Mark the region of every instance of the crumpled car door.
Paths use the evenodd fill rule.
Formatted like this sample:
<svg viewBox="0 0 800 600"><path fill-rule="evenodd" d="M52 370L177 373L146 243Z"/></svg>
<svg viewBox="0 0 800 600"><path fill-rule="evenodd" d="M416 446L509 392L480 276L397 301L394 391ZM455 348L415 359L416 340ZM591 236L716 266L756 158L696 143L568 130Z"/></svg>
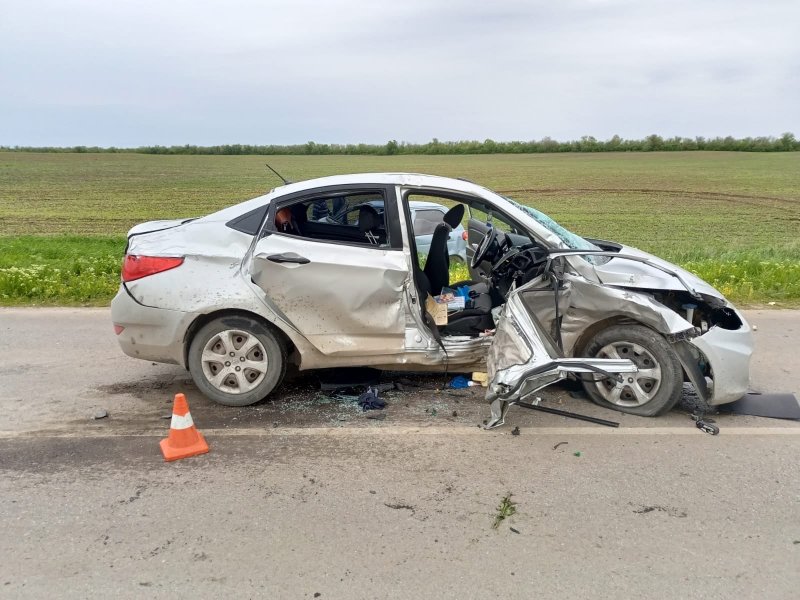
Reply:
<svg viewBox="0 0 800 600"><path fill-rule="evenodd" d="M548 333L544 330L536 317L527 310L519 296L518 289L509 293L506 303L500 316L493 342L487 357L487 368L489 379L487 398L491 404L491 417L486 426L487 429L502 425L508 408L514 403L521 402L543 388L565 378L571 373L581 376L608 377L622 381L620 378L638 371L634 363L626 359L564 358Z"/></svg>
<svg viewBox="0 0 800 600"><path fill-rule="evenodd" d="M258 241L254 251L251 273L252 281L265 292L265 300L272 310L298 331L323 354L345 356L349 355L392 354L404 352L406 315L403 291L409 276L406 258L401 250L382 250L321 241L312 241L276 233Z"/></svg>

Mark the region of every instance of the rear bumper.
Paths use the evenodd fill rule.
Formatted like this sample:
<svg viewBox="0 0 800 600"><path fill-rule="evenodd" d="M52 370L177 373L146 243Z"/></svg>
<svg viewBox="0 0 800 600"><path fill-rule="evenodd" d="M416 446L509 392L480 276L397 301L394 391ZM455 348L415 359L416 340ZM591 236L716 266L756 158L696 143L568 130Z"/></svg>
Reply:
<svg viewBox="0 0 800 600"><path fill-rule="evenodd" d="M184 365L184 342L186 331L198 314L143 306L135 301L122 285L111 304L111 313L113 324L125 327L117 338L123 352L131 357L158 362Z"/></svg>

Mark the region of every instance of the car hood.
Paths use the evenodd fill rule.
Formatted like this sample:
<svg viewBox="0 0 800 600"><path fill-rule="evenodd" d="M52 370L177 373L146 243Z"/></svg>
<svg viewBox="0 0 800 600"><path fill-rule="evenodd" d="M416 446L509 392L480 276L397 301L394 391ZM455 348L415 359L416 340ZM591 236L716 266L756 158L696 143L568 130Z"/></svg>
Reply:
<svg viewBox="0 0 800 600"><path fill-rule="evenodd" d="M686 287L682 284L681 279L699 293L715 297L724 300L724 296L716 289L695 275L678 266L639 249L623 245L618 252L619 257L613 257L606 263L593 266L601 284L637 289L686 291ZM626 260L623 256L629 256L647 260L658 267L632 260ZM676 277L661 269L677 274L680 278Z"/></svg>

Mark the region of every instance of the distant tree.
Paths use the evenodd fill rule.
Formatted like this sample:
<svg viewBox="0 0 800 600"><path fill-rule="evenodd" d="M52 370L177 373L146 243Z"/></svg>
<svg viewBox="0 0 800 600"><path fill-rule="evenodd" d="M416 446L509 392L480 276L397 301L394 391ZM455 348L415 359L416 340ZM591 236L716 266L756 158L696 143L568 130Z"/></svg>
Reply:
<svg viewBox="0 0 800 600"><path fill-rule="evenodd" d="M793 133L789 132L784 132L781 136L778 142L778 146L781 150L785 151L798 150L798 144Z"/></svg>

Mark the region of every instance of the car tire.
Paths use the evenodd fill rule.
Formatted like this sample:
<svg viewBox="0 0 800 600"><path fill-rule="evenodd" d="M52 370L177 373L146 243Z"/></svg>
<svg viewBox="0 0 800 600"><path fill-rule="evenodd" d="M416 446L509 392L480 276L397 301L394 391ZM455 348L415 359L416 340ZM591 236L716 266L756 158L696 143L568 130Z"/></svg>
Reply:
<svg viewBox="0 0 800 600"><path fill-rule="evenodd" d="M598 358L627 358L633 361L640 370L634 377L626 377L625 382L621 384L606 379L596 380L584 379L583 386L592 401L601 406L625 413L643 416L657 416L670 410L681 397L683 377L682 367L676 353L664 337L649 328L639 325L615 325L601 331L592 338L582 354L587 357Z"/></svg>
<svg viewBox="0 0 800 600"><path fill-rule="evenodd" d="M247 406L263 400L283 380L287 363L287 350L284 342L270 327L255 319L239 315L220 317L204 325L192 339L188 355L188 367L194 381L201 392L215 402L228 406Z"/></svg>

